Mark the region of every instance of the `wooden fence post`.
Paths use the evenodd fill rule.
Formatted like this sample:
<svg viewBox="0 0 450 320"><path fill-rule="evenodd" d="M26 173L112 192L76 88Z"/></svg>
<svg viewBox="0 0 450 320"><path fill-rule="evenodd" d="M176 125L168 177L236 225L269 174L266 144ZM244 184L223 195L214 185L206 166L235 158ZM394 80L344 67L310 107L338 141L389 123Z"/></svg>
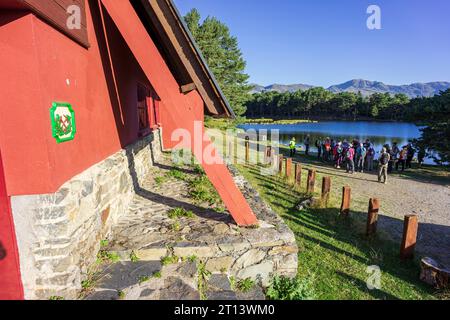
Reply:
<svg viewBox="0 0 450 320"><path fill-rule="evenodd" d="M307 187L307 193L311 193L310 194L314 193L315 184L316 170L312 169L310 169L308 170Z"/></svg>
<svg viewBox="0 0 450 320"><path fill-rule="evenodd" d="M249 141L246 141L245 144L245 161L247 165L249 163L250 153L250 145Z"/></svg>
<svg viewBox="0 0 450 320"><path fill-rule="evenodd" d="M351 188L348 186L344 186L343 189L342 200L340 212L342 216L343 215L348 216L350 212L351 193Z"/></svg>
<svg viewBox="0 0 450 320"><path fill-rule="evenodd" d="M288 180L291 176L292 168L292 158L286 158L286 165L285 169L286 169L285 175Z"/></svg>
<svg viewBox="0 0 450 320"><path fill-rule="evenodd" d="M378 214L380 206L379 201L377 198L372 198L369 200L368 215L367 222L366 235L369 236L376 233L377 230Z"/></svg>
<svg viewBox="0 0 450 320"><path fill-rule="evenodd" d="M264 164L268 164L270 160L272 153L272 147L270 146L266 146L264 156Z"/></svg>
<svg viewBox="0 0 450 320"><path fill-rule="evenodd" d="M418 224L418 215L406 215L404 219L403 239L400 250L400 255L401 259L409 259L413 258L417 238Z"/></svg>
<svg viewBox="0 0 450 320"><path fill-rule="evenodd" d="M301 186L301 181L302 167L300 163L295 163L295 184L299 186Z"/></svg>
<svg viewBox="0 0 450 320"><path fill-rule="evenodd" d="M330 195L331 187L331 178L329 177L323 177L322 182L322 187L321 200L322 206L323 204L326 208L328 205L328 203Z"/></svg>
<svg viewBox="0 0 450 320"><path fill-rule="evenodd" d="M284 158L282 154L279 154L278 159L278 170L280 175L282 175L283 168L283 164Z"/></svg>

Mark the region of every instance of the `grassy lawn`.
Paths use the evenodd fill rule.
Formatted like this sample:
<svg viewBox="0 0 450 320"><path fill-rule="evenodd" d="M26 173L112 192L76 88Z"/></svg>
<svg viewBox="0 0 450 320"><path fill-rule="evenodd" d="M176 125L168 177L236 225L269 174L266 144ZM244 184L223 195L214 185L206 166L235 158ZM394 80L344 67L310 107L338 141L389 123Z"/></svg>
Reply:
<svg viewBox="0 0 450 320"><path fill-rule="evenodd" d="M351 217L346 219L339 216L340 199L333 192L327 208L311 208L300 211L295 209L296 204L307 196L303 193L305 189L306 171L303 172L303 181L300 191L282 177L261 175L259 166L238 165L238 168L259 192L263 198L286 222L295 234L299 248L299 277L310 279L316 299L428 299L445 298L444 293L438 293L428 286L419 281L419 262L415 260L406 262L399 261L399 244L377 236L368 239L364 234L365 226L366 212L351 212ZM369 290L365 282L371 274L367 272L367 266L378 265L381 270L381 290ZM316 179L316 190L319 192L322 176L319 172Z"/></svg>

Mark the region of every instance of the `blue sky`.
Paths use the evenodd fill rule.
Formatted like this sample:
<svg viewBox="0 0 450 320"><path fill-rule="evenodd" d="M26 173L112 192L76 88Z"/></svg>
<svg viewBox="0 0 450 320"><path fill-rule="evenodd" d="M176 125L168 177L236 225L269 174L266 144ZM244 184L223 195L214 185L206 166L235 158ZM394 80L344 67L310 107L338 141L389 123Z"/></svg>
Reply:
<svg viewBox="0 0 450 320"><path fill-rule="evenodd" d="M407 84L415 82L450 81L450 0L444 0L248 0L174 0L183 15L193 8L197 8L204 18L209 15L214 16L228 25L232 34L238 37L240 47L247 62L247 72L250 76L250 82L265 85L276 83L302 83L325 86L336 84L355 78L382 81L389 84ZM369 14L365 13L370 4L378 5L381 10L382 30L369 30L365 24Z"/></svg>

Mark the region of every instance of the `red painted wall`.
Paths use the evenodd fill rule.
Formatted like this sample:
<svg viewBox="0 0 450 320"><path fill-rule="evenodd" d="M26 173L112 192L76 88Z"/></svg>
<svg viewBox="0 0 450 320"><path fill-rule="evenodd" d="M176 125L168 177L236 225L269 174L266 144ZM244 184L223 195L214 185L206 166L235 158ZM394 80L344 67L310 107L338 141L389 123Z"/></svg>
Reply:
<svg viewBox="0 0 450 320"><path fill-rule="evenodd" d="M92 47L87 50L31 14L9 11L0 12L0 89L0 142L3 152L6 180L9 195L53 193L67 180L114 153L137 139L138 123L136 107L137 103L137 82L149 85L148 80L107 14L104 18L108 37L104 37L102 20L98 7L86 7L89 38ZM74 141L58 144L52 137L49 110L53 101L67 102L72 104L76 114L77 133Z"/></svg>
<svg viewBox="0 0 450 320"><path fill-rule="evenodd" d="M0 151L0 300L19 300L23 299L23 290L20 275L19 259L17 251L13 220L11 214L9 198L7 197L6 186L4 179L4 173L2 163L2 157Z"/></svg>

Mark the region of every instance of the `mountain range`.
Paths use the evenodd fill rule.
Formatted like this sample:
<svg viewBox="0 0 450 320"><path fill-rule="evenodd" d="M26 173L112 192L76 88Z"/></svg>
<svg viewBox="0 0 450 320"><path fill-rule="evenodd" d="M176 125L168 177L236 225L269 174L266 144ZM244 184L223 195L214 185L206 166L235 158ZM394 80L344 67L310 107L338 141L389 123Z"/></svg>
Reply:
<svg viewBox="0 0 450 320"><path fill-rule="evenodd" d="M343 83L330 86L327 90L334 93L345 92L352 92L356 93L360 92L364 96L368 96L374 93L386 93L395 94L402 93L406 95L410 98L421 97L429 97L437 94L441 91L444 91L450 88L450 82L439 82L417 83L406 85L390 85L377 81L371 81L360 79L354 79ZM294 92L300 90L306 90L315 86L304 84L289 84L291 85L274 84L267 86L263 86L255 84L252 84L253 88L251 93L258 93L270 91L276 91L281 93L288 92Z"/></svg>

